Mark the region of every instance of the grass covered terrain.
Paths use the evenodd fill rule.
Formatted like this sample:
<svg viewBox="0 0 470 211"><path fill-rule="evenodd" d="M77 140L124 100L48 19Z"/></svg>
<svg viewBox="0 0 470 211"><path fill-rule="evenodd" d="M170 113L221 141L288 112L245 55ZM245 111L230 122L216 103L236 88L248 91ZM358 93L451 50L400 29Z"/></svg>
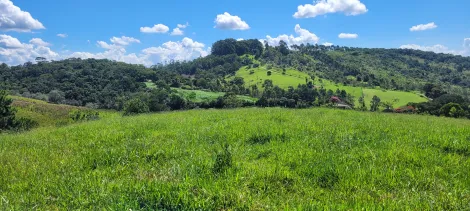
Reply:
<svg viewBox="0 0 470 211"><path fill-rule="evenodd" d="M199 90L188 90L177 88L172 89L176 90L184 96L185 98L190 100L194 102L206 102L214 100L225 95L225 92L211 92ZM251 102L256 102L257 99L248 96L238 95L238 99Z"/></svg>
<svg viewBox="0 0 470 211"><path fill-rule="evenodd" d="M358 100L363 94L368 107L374 95L377 95L384 102L391 102L396 107L403 106L410 102L414 102L418 103L427 101L428 100L415 93L399 91L390 91L378 89L374 89L341 85L325 79L316 78L314 84L319 87L323 86L325 89L329 89L336 91L337 89L344 90L355 97L358 105ZM256 84L261 90L265 80L272 80L273 84L285 89L287 89L289 86L296 87L300 84L305 84L305 79L311 77L307 74L293 69L286 69L286 74L282 74L282 69L276 68L271 69L272 75L268 77L267 70L267 65L256 68L248 68L247 66L243 67L234 76L243 77L247 87L249 87Z"/></svg>
<svg viewBox="0 0 470 211"><path fill-rule="evenodd" d="M35 121L37 121L40 127L51 126L61 125L70 123L70 118L69 113L75 110L90 110L83 107L78 107L66 105L51 104L43 101L27 98L15 96L10 96L13 100L12 106L17 109L17 117L23 117L32 119Z"/></svg>
<svg viewBox="0 0 470 211"><path fill-rule="evenodd" d="M261 210L298 209L313 210L317 209L418 210L465 210L470 206L470 121L422 116L356 112L326 109L294 110L253 108L232 110L197 110L130 117L115 117L55 129L45 128L17 135L0 135L0 209L8 210L103 209L119 210L152 209L173 209L184 210L193 209L216 210L245 209Z"/></svg>
<svg viewBox="0 0 470 211"><path fill-rule="evenodd" d="M286 89L290 86L296 87L300 84L304 84L306 83L305 79L310 77L308 74L295 70L287 68L285 76L282 74L283 70L278 68L274 68L270 70L273 75L269 76L267 74L268 71L267 66L261 66L257 68L252 68L248 69L248 66L244 66L236 73L235 77L243 77L247 87L251 87L253 85L257 85L259 89L262 89L262 86L265 80L272 80L274 85L276 85L284 89ZM253 74L249 73L253 70Z"/></svg>

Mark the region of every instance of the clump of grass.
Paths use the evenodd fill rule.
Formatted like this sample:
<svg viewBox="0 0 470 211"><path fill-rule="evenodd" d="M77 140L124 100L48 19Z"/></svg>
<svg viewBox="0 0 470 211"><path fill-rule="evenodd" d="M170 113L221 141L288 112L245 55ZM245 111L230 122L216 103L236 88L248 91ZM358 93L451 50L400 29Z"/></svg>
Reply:
<svg viewBox="0 0 470 211"><path fill-rule="evenodd" d="M232 167L232 155L230 151L229 150L229 145L224 143L223 150L217 153L216 156L215 161L212 168L212 172L215 174L219 174L224 172L230 168Z"/></svg>

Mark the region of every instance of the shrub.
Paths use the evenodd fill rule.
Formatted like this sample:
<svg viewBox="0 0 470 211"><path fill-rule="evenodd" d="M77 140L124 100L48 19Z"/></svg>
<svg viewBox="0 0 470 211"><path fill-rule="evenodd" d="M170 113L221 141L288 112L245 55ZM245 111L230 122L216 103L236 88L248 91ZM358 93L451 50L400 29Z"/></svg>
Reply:
<svg viewBox="0 0 470 211"><path fill-rule="evenodd" d="M6 91L0 90L0 131L3 130L8 130L13 128L15 123L15 113L16 113L15 109L11 107L13 100L7 97L7 95Z"/></svg>
<svg viewBox="0 0 470 211"><path fill-rule="evenodd" d="M149 108L147 104L137 97L126 102L124 106L124 114L125 116L139 114L143 113L147 113L149 112Z"/></svg>
<svg viewBox="0 0 470 211"><path fill-rule="evenodd" d="M27 131L39 126L39 124L35 121L31 119L25 118L19 118L15 120L15 125L14 129L17 131Z"/></svg>
<svg viewBox="0 0 470 211"><path fill-rule="evenodd" d="M99 112L90 110L75 110L71 112L70 111L69 116L74 122L83 121L97 120L101 117L99 117Z"/></svg>
<svg viewBox="0 0 470 211"><path fill-rule="evenodd" d="M52 90L48 95L48 101L55 104L59 104L62 103L65 99L65 94L63 92L56 90Z"/></svg>
<svg viewBox="0 0 470 211"><path fill-rule="evenodd" d="M267 76L271 76L272 74L271 70L270 72L269 70L267 73Z"/></svg>

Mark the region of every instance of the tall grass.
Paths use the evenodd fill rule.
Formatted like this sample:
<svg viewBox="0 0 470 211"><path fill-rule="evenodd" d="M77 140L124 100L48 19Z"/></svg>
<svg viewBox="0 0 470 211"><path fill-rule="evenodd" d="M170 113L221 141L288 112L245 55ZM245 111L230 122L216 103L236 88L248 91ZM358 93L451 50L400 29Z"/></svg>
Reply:
<svg viewBox="0 0 470 211"><path fill-rule="evenodd" d="M45 128L21 134L0 135L0 210L27 210L31 209L52 210L60 209L163 210L266 210L293 209L316 210L320 209L413 210L464 210L470 208L470 121L422 116L394 115L322 109L302 110L268 109L253 108L232 110L198 110L131 117L115 117L55 129Z"/></svg>

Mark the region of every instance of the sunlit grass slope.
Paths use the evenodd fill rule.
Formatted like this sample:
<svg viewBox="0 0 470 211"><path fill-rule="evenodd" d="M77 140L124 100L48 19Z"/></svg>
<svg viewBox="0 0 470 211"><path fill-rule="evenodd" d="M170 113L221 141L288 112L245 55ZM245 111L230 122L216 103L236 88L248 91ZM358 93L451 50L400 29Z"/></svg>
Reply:
<svg viewBox="0 0 470 211"><path fill-rule="evenodd" d="M300 84L306 84L306 78L310 78L308 74L295 70L287 68L285 74L282 74L283 70L278 68L274 68L270 70L272 74L269 77L267 73L268 71L267 66L261 66L257 68L252 68L248 69L247 66L243 66L239 71L237 71L235 76L244 78L245 83L247 87L251 87L253 85L257 85L259 89L262 89L262 86L265 80L272 80L274 85L276 85L282 88L286 89L290 86L296 87ZM251 74L251 70L253 73Z"/></svg>
<svg viewBox="0 0 470 211"><path fill-rule="evenodd" d="M336 91L337 89L344 90L354 96L357 104L359 98L364 95L364 99L368 107L374 95L377 95L384 102L391 102L396 107L404 106L410 102L425 102L428 100L415 93L399 91L390 91L378 89L365 88L341 85L325 79L316 78L314 84L319 87L322 87ZM272 75L268 76L267 71L268 73L267 65L256 68L248 68L248 66L242 67L234 76L243 77L247 87L254 85L256 85L261 89L265 80L272 80L273 84L285 89L287 89L289 86L296 87L300 84L305 84L307 77L310 81L310 76L308 74L292 69L286 69L286 74L283 74L282 69L274 68L270 70Z"/></svg>
<svg viewBox="0 0 470 211"><path fill-rule="evenodd" d="M15 96L10 96L13 100L12 106L17 110L17 116L20 117L29 118L37 122L40 127L49 126L54 126L58 124L65 124L69 122L70 118L69 113L75 110L90 110L83 107L78 107L66 105L51 104L43 101L27 98Z"/></svg>
<svg viewBox="0 0 470 211"><path fill-rule="evenodd" d="M130 117L116 117L54 129L41 129L17 135L0 135L0 210L62 210L87 209L134 210L142 209L155 210L277 210L292 209L315 210L332 209L369 210L468 210L470 199L470 121L422 116L369 113L323 109L297 110L252 108L232 110L196 110Z"/></svg>

